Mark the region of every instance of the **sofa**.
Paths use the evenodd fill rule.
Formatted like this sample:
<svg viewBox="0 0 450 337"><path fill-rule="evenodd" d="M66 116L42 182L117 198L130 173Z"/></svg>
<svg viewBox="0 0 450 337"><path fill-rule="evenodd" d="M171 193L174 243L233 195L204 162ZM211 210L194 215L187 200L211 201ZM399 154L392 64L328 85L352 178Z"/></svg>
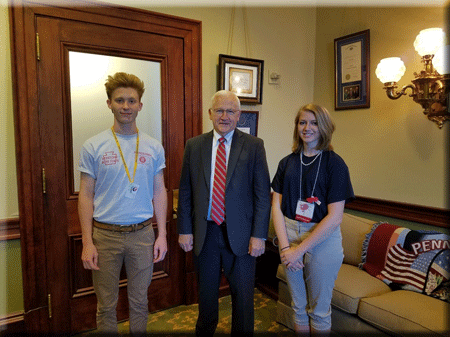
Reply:
<svg viewBox="0 0 450 337"><path fill-rule="evenodd" d="M375 222L364 218L344 213L341 229L343 238L344 260L333 289L332 306L332 330L341 336L450 336L450 302L414 291L401 289L395 290L380 279L369 274L366 270L360 269L362 259L364 242L367 246L367 237L373 230ZM291 298L287 287L285 273L283 268L280 264L277 271L278 285L277 321L293 330L292 317Z"/></svg>

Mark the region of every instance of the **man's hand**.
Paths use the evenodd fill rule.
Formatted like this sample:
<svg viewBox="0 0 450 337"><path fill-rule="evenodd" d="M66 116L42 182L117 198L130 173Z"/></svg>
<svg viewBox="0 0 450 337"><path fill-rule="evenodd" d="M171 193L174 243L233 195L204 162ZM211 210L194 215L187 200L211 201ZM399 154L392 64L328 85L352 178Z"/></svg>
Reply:
<svg viewBox="0 0 450 337"><path fill-rule="evenodd" d="M192 250L193 248L193 235L191 234L181 234L179 235L179 239L178 241L181 248L186 252L188 252Z"/></svg>
<svg viewBox="0 0 450 337"><path fill-rule="evenodd" d="M154 257L153 262L156 263L161 261L164 259L167 252L167 243L166 236L158 236L158 237L155 242L153 251Z"/></svg>
<svg viewBox="0 0 450 337"><path fill-rule="evenodd" d="M99 270L98 263L98 253L96 248L93 244L89 244L87 245L83 245L82 255L81 259L82 259L83 266L85 269L92 270Z"/></svg>
<svg viewBox="0 0 450 337"><path fill-rule="evenodd" d="M265 241L263 240L264 239L253 237L250 238L249 247L249 254L254 257L257 257L263 254L265 250Z"/></svg>

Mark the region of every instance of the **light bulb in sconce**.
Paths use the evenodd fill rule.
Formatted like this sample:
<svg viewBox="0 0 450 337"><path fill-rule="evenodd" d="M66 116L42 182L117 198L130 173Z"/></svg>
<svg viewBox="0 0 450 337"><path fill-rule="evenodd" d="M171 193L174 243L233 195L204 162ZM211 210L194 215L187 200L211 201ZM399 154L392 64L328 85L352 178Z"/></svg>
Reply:
<svg viewBox="0 0 450 337"><path fill-rule="evenodd" d="M398 57L392 57L386 58L381 60L376 69L376 75L380 80L383 84L391 82L397 82L401 79L405 72L406 68L402 60Z"/></svg>
<svg viewBox="0 0 450 337"><path fill-rule="evenodd" d="M428 28L430 29L425 29L419 32L414 42L415 51L416 50L420 56L430 55L434 55L441 46L444 45L445 35L443 29L439 28Z"/></svg>
<svg viewBox="0 0 450 337"><path fill-rule="evenodd" d="M414 42L414 48L421 57L424 68L419 72L414 72L414 78L410 84L404 86L399 90L397 90L397 83L405 73L405 66L402 60L397 57L382 59L378 65L376 71L376 75L384 85L387 96L391 99L395 100L407 94L406 90L412 91L409 95L414 101L422 106L424 113L428 119L436 123L441 129L445 121L450 120L450 111L449 107L450 97L450 79L448 59L450 55L450 46L444 46L445 36L443 29L439 28L431 28L420 31Z"/></svg>
<svg viewBox="0 0 450 337"><path fill-rule="evenodd" d="M449 62L450 52L450 45L445 45L447 46L442 46L436 53L433 59L433 65L437 72L442 75L449 74L450 74L450 66Z"/></svg>

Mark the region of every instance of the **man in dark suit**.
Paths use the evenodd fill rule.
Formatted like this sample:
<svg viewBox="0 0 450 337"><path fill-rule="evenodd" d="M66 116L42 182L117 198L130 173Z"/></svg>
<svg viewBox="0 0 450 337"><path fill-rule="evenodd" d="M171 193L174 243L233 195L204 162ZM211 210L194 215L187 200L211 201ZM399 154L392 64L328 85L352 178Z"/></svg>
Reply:
<svg viewBox="0 0 450 337"><path fill-rule="evenodd" d="M264 253L270 214L270 180L263 141L236 129L240 116L240 101L234 93L222 90L213 96L209 115L214 127L212 131L188 140L185 148L179 193L178 216L179 245L186 253L194 248L194 260L196 265L199 297L199 315L195 332L199 336L212 336L218 324L218 308L219 286L222 268L230 285L232 300L232 335L252 335L254 330L254 307L253 303L256 257ZM224 164L224 173L220 172L220 163ZM222 192L220 185L221 174L223 174ZM224 143L225 151L220 150Z"/></svg>

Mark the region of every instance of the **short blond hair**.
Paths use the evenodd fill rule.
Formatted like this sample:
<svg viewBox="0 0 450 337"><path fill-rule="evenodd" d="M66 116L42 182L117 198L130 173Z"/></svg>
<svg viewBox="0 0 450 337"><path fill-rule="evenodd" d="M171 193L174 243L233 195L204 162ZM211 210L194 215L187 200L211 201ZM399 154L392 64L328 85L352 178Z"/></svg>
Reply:
<svg viewBox="0 0 450 337"><path fill-rule="evenodd" d="M304 146L303 142L300 137L298 130L298 125L300 118L301 112L308 112L313 113L315 117L317 122L320 135L319 141L316 150L331 150L332 148L331 143L332 135L335 129L335 125L329 113L326 108L312 103L310 103L300 108L296 115L295 120L293 136L293 142L292 151L295 153L299 153L303 150Z"/></svg>
<svg viewBox="0 0 450 337"><path fill-rule="evenodd" d="M118 88L132 88L136 90L138 94L140 101L145 90L144 86L144 82L134 75L122 72L118 72L111 76L109 75L107 80L105 84L108 99L111 99L112 93Z"/></svg>

